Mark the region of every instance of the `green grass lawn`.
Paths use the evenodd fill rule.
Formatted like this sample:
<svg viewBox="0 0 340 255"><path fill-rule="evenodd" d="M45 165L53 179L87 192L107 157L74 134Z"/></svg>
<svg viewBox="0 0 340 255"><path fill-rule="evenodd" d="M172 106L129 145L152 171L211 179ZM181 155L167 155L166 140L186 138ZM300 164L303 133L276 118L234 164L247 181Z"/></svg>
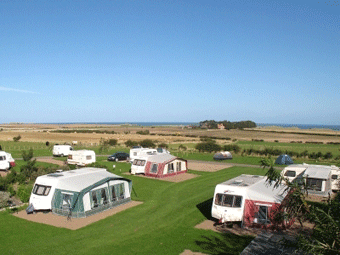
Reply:
<svg viewBox="0 0 340 255"><path fill-rule="evenodd" d="M283 151L293 151L301 153L302 152L306 150L309 152L314 152L316 153L320 151L324 154L330 151L333 155L335 157L340 155L340 147L339 145L329 144L320 144L298 143L284 143L266 142L244 141L238 141L237 144L243 149L249 149L251 148L259 150L258 149L270 148L279 149Z"/></svg>
<svg viewBox="0 0 340 255"><path fill-rule="evenodd" d="M1 239L0 246L1 254L108 254L179 254L186 249L211 254L239 254L252 239L252 237L218 233L208 230L195 229L194 226L210 217L211 201L216 184L244 173L263 175L267 171L260 168L238 167L234 167L211 173L190 171L201 176L181 183L174 183L135 176L128 176L133 182L132 199L145 202L140 205L117 214L78 230L74 231L31 222L17 218L6 212L0 213L0 233ZM107 162L103 156L98 162L108 164L114 174L129 171L129 164L125 163ZM116 169L111 168L115 163Z"/></svg>

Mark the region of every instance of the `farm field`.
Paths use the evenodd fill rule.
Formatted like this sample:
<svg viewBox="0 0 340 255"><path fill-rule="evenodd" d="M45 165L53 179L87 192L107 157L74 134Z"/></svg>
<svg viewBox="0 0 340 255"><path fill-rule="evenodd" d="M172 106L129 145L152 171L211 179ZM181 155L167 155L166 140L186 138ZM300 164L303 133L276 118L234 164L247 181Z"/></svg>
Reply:
<svg viewBox="0 0 340 255"><path fill-rule="evenodd" d="M340 142L340 131L321 129L314 129L302 130L295 128L266 127L243 130L220 130L194 129L181 126L168 126L146 127L131 125L115 125L93 124L0 124L0 141L13 141L13 137L20 135L22 137L20 141L31 142L40 142L44 143L48 141L51 143L72 143L72 141L78 141L79 143L91 145L99 144L101 138L108 139L117 139L119 143L123 143L129 139L139 141L145 139L157 140L166 143L190 143L199 141L199 137L206 136L219 138L221 144L229 143L233 140L244 141L251 141L254 139L263 140L267 142L283 142L300 141L304 142L308 141L319 142ZM149 134L145 135L138 134L139 131L149 131ZM89 132L83 134L84 129Z"/></svg>

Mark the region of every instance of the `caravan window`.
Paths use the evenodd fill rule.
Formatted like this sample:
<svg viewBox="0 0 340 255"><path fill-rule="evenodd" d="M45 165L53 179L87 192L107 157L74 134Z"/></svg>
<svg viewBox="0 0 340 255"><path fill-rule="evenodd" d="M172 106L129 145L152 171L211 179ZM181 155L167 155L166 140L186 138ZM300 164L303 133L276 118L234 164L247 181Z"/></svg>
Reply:
<svg viewBox="0 0 340 255"><path fill-rule="evenodd" d="M33 194L37 195L48 196L49 193L51 189L51 186L46 186L37 184L35 186L34 185Z"/></svg>
<svg viewBox="0 0 340 255"><path fill-rule="evenodd" d="M232 195L223 194L217 193L215 199L215 204L218 205L228 207L240 208L242 203L242 196Z"/></svg>
<svg viewBox="0 0 340 255"><path fill-rule="evenodd" d="M146 161L144 160L140 160L136 159L133 161L133 165L140 166L144 166Z"/></svg>
<svg viewBox="0 0 340 255"><path fill-rule="evenodd" d="M152 173L157 173L157 171L158 165L156 164L152 164L152 167L150 171Z"/></svg>
<svg viewBox="0 0 340 255"><path fill-rule="evenodd" d="M259 206L259 209L257 213L257 217L256 217L258 221L258 223L267 224L265 223L270 223L270 221L268 215L268 207L266 206Z"/></svg>
<svg viewBox="0 0 340 255"><path fill-rule="evenodd" d="M331 176L332 180L334 180L338 179L338 175L333 175Z"/></svg>
<svg viewBox="0 0 340 255"><path fill-rule="evenodd" d="M91 160L92 158L92 156L91 155L87 155L86 158L86 160Z"/></svg>
<svg viewBox="0 0 340 255"><path fill-rule="evenodd" d="M295 177L296 176L296 172L295 171L287 170L284 175L284 176L291 177Z"/></svg>
<svg viewBox="0 0 340 255"><path fill-rule="evenodd" d="M0 156L0 160L6 160L6 156Z"/></svg>
<svg viewBox="0 0 340 255"><path fill-rule="evenodd" d="M308 189L309 189L317 191L321 191L322 189L322 180L320 179L307 178L306 182L307 184Z"/></svg>

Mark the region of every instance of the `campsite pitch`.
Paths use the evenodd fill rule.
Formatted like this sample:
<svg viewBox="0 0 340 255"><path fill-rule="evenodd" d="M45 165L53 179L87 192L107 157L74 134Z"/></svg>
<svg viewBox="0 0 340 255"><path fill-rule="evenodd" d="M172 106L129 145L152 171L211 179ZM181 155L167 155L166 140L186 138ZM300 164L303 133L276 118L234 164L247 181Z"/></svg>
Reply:
<svg viewBox="0 0 340 255"><path fill-rule="evenodd" d="M188 161L188 169L195 170L195 171L214 172L231 167L234 165L232 164L225 163L211 162L202 162Z"/></svg>
<svg viewBox="0 0 340 255"><path fill-rule="evenodd" d="M51 225L57 227L65 228L73 230L76 230L98 221L107 217L115 214L143 203L139 201L131 201L131 202L124 204L102 212L97 214L92 215L85 218L72 218L68 220L66 216L62 216L49 213L44 213L40 212L35 214L26 214L25 210L13 214L14 216L31 221Z"/></svg>

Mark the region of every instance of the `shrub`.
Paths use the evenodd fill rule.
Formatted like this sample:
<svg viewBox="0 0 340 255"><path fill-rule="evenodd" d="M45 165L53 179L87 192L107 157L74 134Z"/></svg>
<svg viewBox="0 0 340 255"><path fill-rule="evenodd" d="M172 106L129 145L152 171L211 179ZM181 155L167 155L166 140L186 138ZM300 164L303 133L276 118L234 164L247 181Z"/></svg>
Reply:
<svg viewBox="0 0 340 255"><path fill-rule="evenodd" d="M95 162L88 165L88 167L90 167L103 168L109 170L108 168L109 167L103 164L98 162Z"/></svg>
<svg viewBox="0 0 340 255"><path fill-rule="evenodd" d="M10 194L10 196L15 196L16 195L16 191L14 189L12 185L9 185L7 189L7 190Z"/></svg>
<svg viewBox="0 0 340 255"><path fill-rule="evenodd" d="M16 142L17 142L21 139L21 135L17 135L19 136L13 137L13 141Z"/></svg>
<svg viewBox="0 0 340 255"><path fill-rule="evenodd" d="M187 149L187 147L181 144L180 144L178 148L180 151L186 151Z"/></svg>
<svg viewBox="0 0 340 255"><path fill-rule="evenodd" d="M20 185L18 189L17 194L20 199L23 203L27 203L29 200L32 188L31 186L24 185Z"/></svg>
<svg viewBox="0 0 340 255"><path fill-rule="evenodd" d="M1 177L0 175L0 191L6 191L8 186L7 178Z"/></svg>
<svg viewBox="0 0 340 255"><path fill-rule="evenodd" d="M137 146L138 144L138 142L137 141L127 140L125 143L126 146L132 148L133 146Z"/></svg>
<svg viewBox="0 0 340 255"><path fill-rule="evenodd" d="M108 143L110 146L114 146L117 145L118 141L117 139L110 139L109 138Z"/></svg>
<svg viewBox="0 0 340 255"><path fill-rule="evenodd" d="M15 172L14 170L10 172L6 177L7 182L10 184L17 182L17 175L18 175L16 171Z"/></svg>
<svg viewBox="0 0 340 255"><path fill-rule="evenodd" d="M141 131L137 131L136 134L145 135L146 135L150 134L149 130L143 130Z"/></svg>
<svg viewBox="0 0 340 255"><path fill-rule="evenodd" d="M24 176L26 180L27 179L30 179L33 173L38 171L36 170L38 170L36 166L35 167L36 159L32 160L33 156L33 149L30 149L28 152L24 151L22 151L22 156L24 160L26 163L26 165L21 166L20 169L20 174Z"/></svg>
<svg viewBox="0 0 340 255"><path fill-rule="evenodd" d="M10 201L10 193L6 192L0 191L0 208L6 207L7 206L9 201Z"/></svg>
<svg viewBox="0 0 340 255"><path fill-rule="evenodd" d="M30 161L33 157L33 153L34 154L32 147L28 152L24 151L22 151L22 156L24 161L26 162Z"/></svg>
<svg viewBox="0 0 340 255"><path fill-rule="evenodd" d="M205 136L200 136L200 141L205 142L209 142L216 143L215 139L214 141L213 138Z"/></svg>
<svg viewBox="0 0 340 255"><path fill-rule="evenodd" d="M241 149L237 144L227 144L229 145L224 145L223 148L224 151L232 151L236 153L239 153Z"/></svg>
<svg viewBox="0 0 340 255"><path fill-rule="evenodd" d="M168 146L166 143L161 143L157 145L159 146L158 147L162 148L166 148L167 150Z"/></svg>
<svg viewBox="0 0 340 255"><path fill-rule="evenodd" d="M252 139L252 141L259 142L264 142L264 140L262 139Z"/></svg>
<svg viewBox="0 0 340 255"><path fill-rule="evenodd" d="M331 159L333 156L331 152L326 152L323 156L324 159Z"/></svg>
<svg viewBox="0 0 340 255"><path fill-rule="evenodd" d="M142 147L147 148L151 148L155 147L155 143L151 140L150 139L146 139L142 141L141 140L140 144Z"/></svg>
<svg viewBox="0 0 340 255"><path fill-rule="evenodd" d="M201 152L211 152L209 153L219 151L221 150L221 146L217 144L214 142L202 142L204 143L200 143L195 146L196 149Z"/></svg>

